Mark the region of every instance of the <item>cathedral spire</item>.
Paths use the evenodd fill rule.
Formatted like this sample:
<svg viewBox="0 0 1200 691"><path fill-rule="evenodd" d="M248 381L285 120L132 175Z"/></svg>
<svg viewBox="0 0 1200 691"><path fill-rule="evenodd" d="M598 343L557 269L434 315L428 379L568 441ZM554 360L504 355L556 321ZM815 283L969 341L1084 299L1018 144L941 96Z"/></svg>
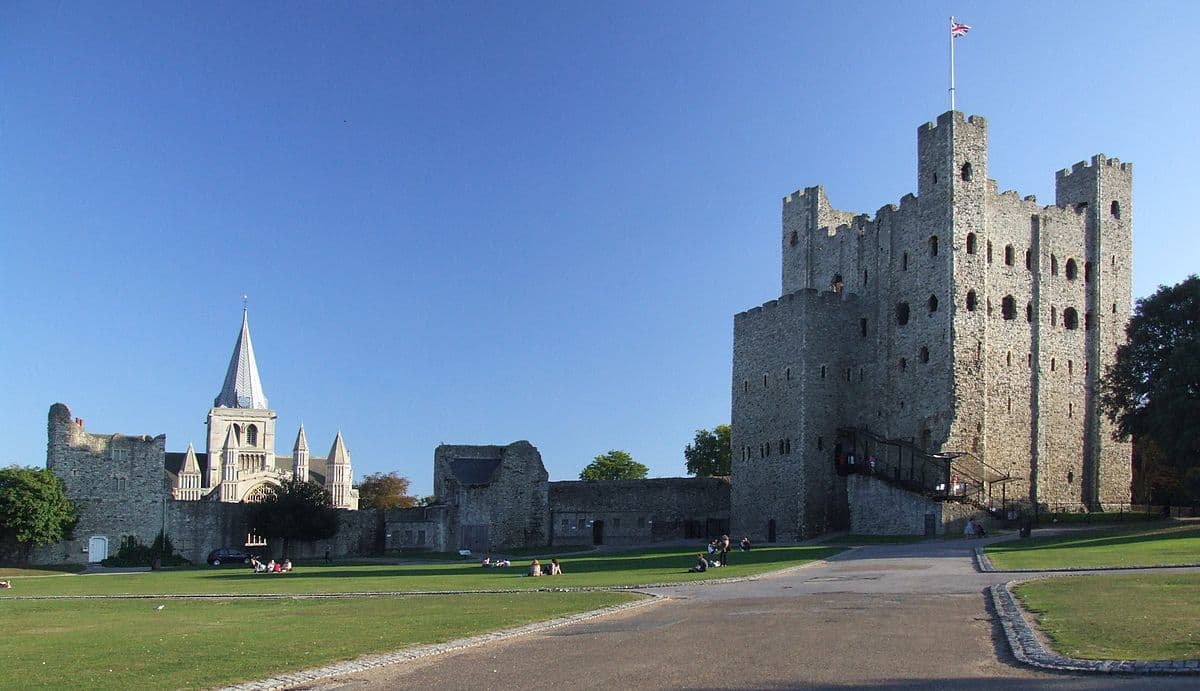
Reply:
<svg viewBox="0 0 1200 691"><path fill-rule="evenodd" d="M242 325L229 365L221 392L214 401L214 407L268 409L268 402L263 390L257 367L248 325L247 310L244 306Z"/></svg>

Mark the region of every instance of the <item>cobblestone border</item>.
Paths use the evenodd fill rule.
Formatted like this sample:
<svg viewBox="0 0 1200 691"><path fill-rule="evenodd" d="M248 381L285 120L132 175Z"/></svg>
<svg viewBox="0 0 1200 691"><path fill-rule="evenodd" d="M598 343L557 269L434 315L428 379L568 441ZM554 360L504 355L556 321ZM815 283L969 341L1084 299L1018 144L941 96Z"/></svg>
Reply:
<svg viewBox="0 0 1200 691"><path fill-rule="evenodd" d="M666 601L667 597L646 593L640 593L646 597L630 602L576 614L442 643L412 647L389 653L368 656L327 666L278 675L270 678L228 687L222 691L257 691L271 689L285 689L331 677L354 673L426 657L483 645L536 632L544 631Z"/></svg>
<svg viewBox="0 0 1200 691"><path fill-rule="evenodd" d="M1046 649L1042 644L1011 590L1012 585L1039 579L1030 578L1012 581L991 586L989 592L1012 652L1018 661L1029 666L1056 671L1094 673L1156 675L1200 675L1200 659L1160 661L1104 660L1086 660L1067 657Z"/></svg>
<svg viewBox="0 0 1200 691"><path fill-rule="evenodd" d="M980 572L992 573L1065 573L1107 571L1123 571L1157 569L1200 568L1200 563L1188 563L1164 565L1132 566L1069 567L1029 569L996 569L986 554L983 547L974 547L975 565Z"/></svg>

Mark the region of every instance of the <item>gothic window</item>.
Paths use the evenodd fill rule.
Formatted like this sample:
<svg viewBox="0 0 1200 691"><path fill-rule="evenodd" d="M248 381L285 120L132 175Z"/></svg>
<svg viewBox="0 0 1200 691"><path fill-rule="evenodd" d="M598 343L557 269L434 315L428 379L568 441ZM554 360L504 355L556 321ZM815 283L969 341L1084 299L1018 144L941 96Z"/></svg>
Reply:
<svg viewBox="0 0 1200 691"><path fill-rule="evenodd" d="M976 254L976 235L973 233L968 233L966 237L966 253L972 255Z"/></svg>
<svg viewBox="0 0 1200 691"><path fill-rule="evenodd" d="M928 309L931 314L938 310L938 298L934 295L930 295L928 302Z"/></svg>
<svg viewBox="0 0 1200 691"><path fill-rule="evenodd" d="M1110 212L1111 216L1115 218L1120 219L1121 215L1121 211L1119 201L1115 200L1111 202L1110 208Z"/></svg>
<svg viewBox="0 0 1200 691"><path fill-rule="evenodd" d="M930 358L929 350L926 346L922 346L919 353L921 362L924 363L928 363Z"/></svg>
<svg viewBox="0 0 1200 691"><path fill-rule="evenodd" d="M1058 276L1058 264L1056 256L1052 254L1051 257L1051 276Z"/></svg>
<svg viewBox="0 0 1200 691"><path fill-rule="evenodd" d="M908 268L908 253L904 252L902 255L902 270L907 272Z"/></svg>
<svg viewBox="0 0 1200 691"><path fill-rule="evenodd" d="M268 486L264 483L256 486L245 495L243 501L247 503L261 503L266 497Z"/></svg>
<svg viewBox="0 0 1200 691"><path fill-rule="evenodd" d="M896 311L897 323L902 326L908 323L910 315L910 310L908 302L902 302L897 304Z"/></svg>
<svg viewBox="0 0 1200 691"><path fill-rule="evenodd" d="M1006 266L1013 266L1014 262L1014 249L1012 245L1006 245L1004 253L1005 261Z"/></svg>
<svg viewBox="0 0 1200 691"><path fill-rule="evenodd" d="M932 235L928 240L930 255L935 257L938 256L938 238L936 235Z"/></svg>
<svg viewBox="0 0 1200 691"><path fill-rule="evenodd" d="M1065 275L1068 280L1075 280L1077 276L1077 264L1073 258L1068 258L1065 265Z"/></svg>
<svg viewBox="0 0 1200 691"><path fill-rule="evenodd" d="M844 283L842 275L840 274L835 274L831 282L831 291L835 293L839 293L843 291Z"/></svg>
<svg viewBox="0 0 1200 691"><path fill-rule="evenodd" d="M966 309L969 311L975 311L977 304L977 299L976 294L974 290L967 291L966 300Z"/></svg>
<svg viewBox="0 0 1200 691"><path fill-rule="evenodd" d="M1015 299L1010 295L1003 297L1002 304L1002 317L1006 320L1013 320L1016 316L1016 312Z"/></svg>
<svg viewBox="0 0 1200 691"><path fill-rule="evenodd" d="M973 176L973 171L971 163L967 162L961 166L960 173L961 178L963 182L971 181Z"/></svg>
<svg viewBox="0 0 1200 691"><path fill-rule="evenodd" d="M1078 327L1078 314L1074 307L1068 307L1063 312L1063 326L1068 330L1076 330Z"/></svg>
<svg viewBox="0 0 1200 691"><path fill-rule="evenodd" d="M255 425L252 424L247 426L246 431L246 444L250 446L258 446L258 431Z"/></svg>

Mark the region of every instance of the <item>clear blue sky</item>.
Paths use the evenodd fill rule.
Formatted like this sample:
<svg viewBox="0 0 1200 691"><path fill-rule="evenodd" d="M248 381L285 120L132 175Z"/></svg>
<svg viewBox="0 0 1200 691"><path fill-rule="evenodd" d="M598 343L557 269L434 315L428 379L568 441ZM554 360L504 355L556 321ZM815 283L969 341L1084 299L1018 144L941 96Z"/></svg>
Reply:
<svg viewBox="0 0 1200 691"><path fill-rule="evenodd" d="M358 475L398 469L428 494L436 444L534 442L554 479L572 479L595 454L626 449L658 476L683 475L682 449L697 429L729 421L733 314L778 296L780 199L794 189L822 183L838 208L872 213L915 189L915 128L947 109L948 15L956 14L974 30L958 42L959 109L990 118L991 178L1052 204L1054 171L1101 152L1135 163L1135 297L1197 271L1197 5L1165 2L943 3L581 3L100 3L9 0L0 14L0 463L44 464L46 411L56 401L66 402L94 433L166 434L169 451L203 444L205 414L219 390L239 326L242 293L249 293L251 327L266 394L279 415L278 452L288 454L301 420L317 454L342 430Z"/></svg>

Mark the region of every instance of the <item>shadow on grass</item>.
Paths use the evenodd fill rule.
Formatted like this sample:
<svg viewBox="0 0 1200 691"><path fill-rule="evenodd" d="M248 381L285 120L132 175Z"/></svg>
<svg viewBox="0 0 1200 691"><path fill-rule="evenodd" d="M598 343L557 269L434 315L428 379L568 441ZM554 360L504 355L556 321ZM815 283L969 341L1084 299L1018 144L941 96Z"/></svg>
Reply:
<svg viewBox="0 0 1200 691"><path fill-rule="evenodd" d="M1005 543L987 547L987 553L1015 553L1052 547L1065 548L1086 548L1128 546L1149 543L1161 543L1181 539L1200 539L1200 526L1190 527L1166 528L1149 531L1141 530L1122 530L1118 533L1112 529L1099 529L1078 534L1058 536L1034 537L1014 543Z"/></svg>

